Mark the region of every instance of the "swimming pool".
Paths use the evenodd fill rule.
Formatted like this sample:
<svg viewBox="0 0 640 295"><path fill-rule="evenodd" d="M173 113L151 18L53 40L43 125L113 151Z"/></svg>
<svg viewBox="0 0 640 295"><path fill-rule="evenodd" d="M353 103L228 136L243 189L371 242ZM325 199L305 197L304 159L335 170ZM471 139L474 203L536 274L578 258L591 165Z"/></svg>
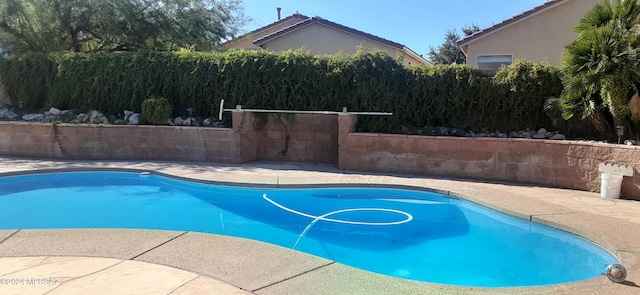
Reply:
<svg viewBox="0 0 640 295"><path fill-rule="evenodd" d="M0 177L0 229L93 228L133 228L196 231L255 239L319 256L369 271L414 280L454 285L496 287L545 285L583 280L599 276L609 264L618 263L610 253L578 237L559 230L502 214L467 201L422 191L399 189L344 187L306 188L273 188L226 186L184 181L147 173L103 172L79 172L51 173Z"/></svg>

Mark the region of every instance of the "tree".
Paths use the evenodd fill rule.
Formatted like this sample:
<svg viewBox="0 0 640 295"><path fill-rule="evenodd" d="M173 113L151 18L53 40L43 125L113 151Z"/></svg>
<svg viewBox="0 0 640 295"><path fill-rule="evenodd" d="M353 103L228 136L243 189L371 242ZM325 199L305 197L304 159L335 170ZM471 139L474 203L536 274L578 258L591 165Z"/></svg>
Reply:
<svg viewBox="0 0 640 295"><path fill-rule="evenodd" d="M430 47L428 54L431 62L435 64L466 64L466 57L460 48L457 43L462 37L454 30L447 30L444 43L436 48ZM480 31L480 29L477 25L473 24L472 25L463 27L462 30L465 36L469 36L476 32Z"/></svg>
<svg viewBox="0 0 640 295"><path fill-rule="evenodd" d="M570 118L575 115L591 119L603 133L611 132L610 123L616 126L624 126L628 112L627 105L632 94L638 91L635 84L640 81L639 57L640 39L637 28L640 23L640 7L636 0L616 0L615 4L609 1L597 5L584 16L576 28L577 38L565 48L562 64L562 72L565 89L558 102L565 119ZM611 122L606 121L607 116L611 118Z"/></svg>
<svg viewBox="0 0 640 295"><path fill-rule="evenodd" d="M223 41L234 36L246 20L239 0L11 0L5 0L0 3L0 33L0 46L9 53L40 52L45 53L67 51L81 52L102 51L120 51L144 49L161 50L174 50L185 47L205 51L212 50Z"/></svg>
<svg viewBox="0 0 640 295"><path fill-rule="evenodd" d="M481 30L477 25L473 24L469 25L471 26L466 26L462 28L462 30L465 36L469 36L475 33L480 31Z"/></svg>

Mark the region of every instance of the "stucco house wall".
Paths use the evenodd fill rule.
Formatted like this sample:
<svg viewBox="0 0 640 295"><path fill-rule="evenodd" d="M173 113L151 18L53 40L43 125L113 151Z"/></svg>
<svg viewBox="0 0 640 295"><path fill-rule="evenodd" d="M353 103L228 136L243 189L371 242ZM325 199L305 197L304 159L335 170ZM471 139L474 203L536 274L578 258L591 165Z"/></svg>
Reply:
<svg viewBox="0 0 640 295"><path fill-rule="evenodd" d="M359 47L366 49L377 49L385 51L390 56L397 59L403 56L403 61L404 65L420 65L424 63L401 51L388 45L363 38L359 36L338 30L319 23L315 23L295 31L289 33L279 38L273 39L261 45L263 49L271 51L283 51L299 49L304 49L308 50L313 54L334 54L338 53L351 54L356 53ZM313 39L308 37L313 35Z"/></svg>
<svg viewBox="0 0 640 295"><path fill-rule="evenodd" d="M558 66L561 62L564 47L575 39L574 29L585 14L603 0L555 0L556 4L549 7L531 13L531 15L518 20L522 15L516 16L504 22L517 21L500 27L500 23L496 25L497 29L486 33L480 37L467 42L463 39L459 44L467 56L467 64L478 67L478 56L487 55L512 55L512 61L519 59L547 62Z"/></svg>
<svg viewBox="0 0 640 295"><path fill-rule="evenodd" d="M405 51L397 50L395 51L396 55L395 58L397 59L401 57L403 58L403 63L405 66L412 65L424 65L424 62L420 61L417 59L413 57Z"/></svg>
<svg viewBox="0 0 640 295"><path fill-rule="evenodd" d="M386 51L392 56L396 57L396 50L393 48L384 44L370 41L354 35L339 31L321 24L315 23L289 33L279 38L274 39L262 45L265 50L274 51L285 51L291 49L305 48L314 54L330 54L339 53L352 54L356 53L359 46L369 49L375 48ZM308 37L313 35L313 39Z"/></svg>
<svg viewBox="0 0 640 295"><path fill-rule="evenodd" d="M335 54L339 53L350 54L356 53L359 46L366 49L378 49L387 52L389 56L397 59L402 58L404 65L431 65L427 60L410 49L401 44L363 32L317 17L310 18L300 14L295 14L254 31L223 45L229 49L238 49L280 51L303 49L309 50L312 54Z"/></svg>

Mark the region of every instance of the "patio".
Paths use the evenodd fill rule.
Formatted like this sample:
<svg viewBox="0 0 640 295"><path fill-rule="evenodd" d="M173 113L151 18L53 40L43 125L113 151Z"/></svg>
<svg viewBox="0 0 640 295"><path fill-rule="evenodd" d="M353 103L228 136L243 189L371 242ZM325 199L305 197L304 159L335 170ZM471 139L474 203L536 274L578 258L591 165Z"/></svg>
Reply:
<svg viewBox="0 0 640 295"><path fill-rule="evenodd" d="M601 245L615 254L628 271L627 281L622 284L612 283L604 276L581 282L541 287L488 289L431 284L399 279L363 271L331 261L273 245L245 239L191 232L120 229L21 230L0 230L0 279L56 279L55 284L44 283L32 285L10 285L0 280L0 294L105 294L109 293L128 294L341 294L541 294L637 294L640 290L636 283L640 283L640 203L636 201L601 199L597 193L573 190L451 179L367 173L339 170L335 165L286 162L253 162L246 164L140 161L69 161L0 157L0 175L31 171L87 169L126 169L156 172L174 176L218 182L270 185L333 184L345 183L362 185L377 184L430 188L536 222L547 224L576 233Z"/></svg>

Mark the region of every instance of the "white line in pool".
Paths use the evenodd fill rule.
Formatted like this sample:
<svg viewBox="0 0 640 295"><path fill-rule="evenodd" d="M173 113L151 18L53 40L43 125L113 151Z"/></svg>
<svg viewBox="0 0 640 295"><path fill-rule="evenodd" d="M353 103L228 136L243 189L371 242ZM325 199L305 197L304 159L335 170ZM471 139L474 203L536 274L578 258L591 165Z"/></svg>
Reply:
<svg viewBox="0 0 640 295"><path fill-rule="evenodd" d="M263 199L286 211L313 219L305 228L298 237L292 248L295 249L301 240L316 222L320 220L339 223L359 225L372 225L376 226L385 225L396 225L405 223L410 221L414 218L412 215L403 211L393 209L381 208L354 208L338 210L326 213L320 216L316 216L297 211L286 207L268 198L265 192L263 195ZM327 216L346 212L353 212L355 211L380 211L398 213L407 216L405 220L390 222L364 222L326 218Z"/></svg>
<svg viewBox="0 0 640 295"><path fill-rule="evenodd" d="M267 194L263 194L263 199L284 210L292 213L314 219L332 222L349 224L360 225L382 226L391 225L396 225L406 223L413 220L413 216L406 212L398 210L393 209L381 208L354 208L338 210L334 211L318 216L308 214L291 209L279 204L267 197ZM401 214L406 216L407 218L403 220L390 222L369 222L353 221L337 219L325 218L330 215L347 212L353 212L355 211L376 211L391 212Z"/></svg>

